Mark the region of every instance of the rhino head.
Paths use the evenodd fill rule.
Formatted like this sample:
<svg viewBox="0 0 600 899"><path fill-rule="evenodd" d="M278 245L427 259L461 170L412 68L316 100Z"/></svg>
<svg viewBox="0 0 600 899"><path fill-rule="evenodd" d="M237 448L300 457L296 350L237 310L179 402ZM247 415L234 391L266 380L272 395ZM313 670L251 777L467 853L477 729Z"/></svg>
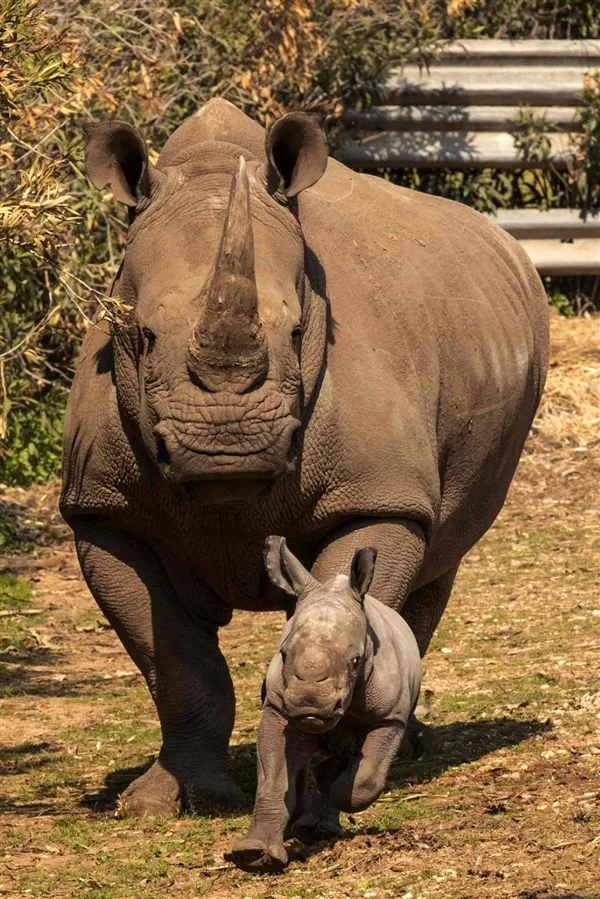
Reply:
<svg viewBox="0 0 600 899"><path fill-rule="evenodd" d="M364 608L364 599L372 580L377 552L374 548L363 548L355 552L348 575L337 575L322 585L311 575L291 552L282 537L269 537L266 545L265 562L268 575L274 584L296 598L296 609L284 632L279 650L281 661L281 679L267 679L267 697L271 689L280 690L277 702L286 717L301 729L316 733L326 732L337 724L349 706L367 652L367 619Z"/></svg>
<svg viewBox="0 0 600 899"><path fill-rule="evenodd" d="M98 188L109 183L115 198L130 208L130 226L123 260L113 290L130 310L126 322L114 328L113 343L115 380L121 411L137 424L146 453L165 477L210 502L223 499L225 479L244 496L253 494L294 467L293 436L300 426L301 383L300 362L304 289L304 243L294 198L321 177L327 164L327 140L313 116L293 112L279 119L268 132L261 158L246 142L234 143L231 134L203 133L201 120L188 119L167 142L155 168L150 164L145 142L137 130L124 122L106 122L91 129L86 150L87 173ZM211 500L210 484L217 488Z"/></svg>

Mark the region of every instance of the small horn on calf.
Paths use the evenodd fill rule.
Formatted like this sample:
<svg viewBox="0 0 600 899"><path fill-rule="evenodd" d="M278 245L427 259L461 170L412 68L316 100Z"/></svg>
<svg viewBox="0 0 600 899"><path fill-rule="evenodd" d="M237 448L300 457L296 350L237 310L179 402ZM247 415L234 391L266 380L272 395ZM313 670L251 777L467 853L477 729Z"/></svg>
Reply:
<svg viewBox="0 0 600 899"><path fill-rule="evenodd" d="M223 230L215 265L202 298L204 308L194 328L190 349L190 355L196 370L208 387L215 377L220 382L228 369L237 371L244 382L255 380L267 370L267 344L258 314L258 300L255 271L249 183L244 156L240 156L238 168L233 178Z"/></svg>

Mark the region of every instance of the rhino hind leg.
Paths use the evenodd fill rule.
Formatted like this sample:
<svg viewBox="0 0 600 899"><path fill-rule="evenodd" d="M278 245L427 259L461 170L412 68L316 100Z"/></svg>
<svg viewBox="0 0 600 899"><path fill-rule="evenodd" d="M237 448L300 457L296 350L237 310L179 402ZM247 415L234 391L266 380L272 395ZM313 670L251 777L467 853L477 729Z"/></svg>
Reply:
<svg viewBox="0 0 600 899"><path fill-rule="evenodd" d="M458 567L458 565L444 574L427 584L410 593L401 609L401 615L406 620L414 634L419 648L421 659L425 654L445 609L451 594Z"/></svg>
<svg viewBox="0 0 600 899"><path fill-rule="evenodd" d="M122 816L177 815L186 810L217 810L242 807L245 803L244 794L227 772L227 752L234 719L235 698L227 664L219 649L216 628L210 631L202 627L182 608L160 563L151 548L128 533L115 530L110 523L86 519L74 527L80 564L89 587L100 607L113 626L129 654L146 679L156 706L161 724L163 743L158 757L150 769L130 784L120 797L118 813Z"/></svg>
<svg viewBox="0 0 600 899"><path fill-rule="evenodd" d="M411 593L400 612L411 628L417 641L421 657L425 654L450 597L457 571L458 565L435 580ZM398 754L401 759L414 761L425 759L436 749L436 739L434 729L424 724L419 718L428 715L430 711L426 705L418 705L409 718L404 739Z"/></svg>

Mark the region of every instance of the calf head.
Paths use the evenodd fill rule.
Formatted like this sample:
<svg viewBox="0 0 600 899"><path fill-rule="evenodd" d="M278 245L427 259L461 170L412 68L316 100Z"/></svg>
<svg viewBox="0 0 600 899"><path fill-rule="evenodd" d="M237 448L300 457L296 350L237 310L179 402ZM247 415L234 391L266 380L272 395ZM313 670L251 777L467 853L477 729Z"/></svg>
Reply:
<svg viewBox="0 0 600 899"><path fill-rule="evenodd" d="M86 152L87 173L98 188L108 183L115 198L129 207L131 222L124 257L114 290L131 311L125 323L114 329L114 369L121 410L138 425L147 455L168 479L193 489L200 499L208 482L236 481L252 493L293 467L292 437L299 427L300 367L303 292L305 288L303 235L294 208L294 197L321 177L327 164L327 143L314 117L298 112L281 117L269 130L261 159L242 139L235 144L236 127L224 128L231 117L245 117L224 101L214 101L209 111L186 121L168 141L155 168L150 163L145 142L137 130L124 122L106 122L91 129ZM218 130L219 115L223 119L224 137Z"/></svg>
<svg viewBox="0 0 600 899"><path fill-rule="evenodd" d="M315 733L323 733L336 725L349 706L365 655L367 636L367 620L364 609L364 600L373 576L376 553L374 548L363 548L355 552L348 575L341 574L322 584L313 577L290 551L283 537L270 537L267 541L265 557L267 571L273 583L297 599L295 612L285 629L279 649L282 663L282 695L278 697L283 713L300 728Z"/></svg>

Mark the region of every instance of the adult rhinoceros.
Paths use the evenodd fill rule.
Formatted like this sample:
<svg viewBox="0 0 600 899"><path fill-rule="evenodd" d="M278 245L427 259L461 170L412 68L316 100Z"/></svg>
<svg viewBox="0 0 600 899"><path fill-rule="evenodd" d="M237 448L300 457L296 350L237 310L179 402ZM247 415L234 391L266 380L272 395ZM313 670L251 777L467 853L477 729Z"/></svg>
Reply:
<svg viewBox="0 0 600 899"><path fill-rule="evenodd" d="M200 802L211 807L238 803L241 792L226 771L228 743L234 720L234 692L217 635L236 609L285 609L286 597L263 576L263 547L268 534L284 534L294 552L321 582L346 569L357 547L376 547L378 566L371 593L406 616L424 653L444 609L461 559L492 523L501 508L543 389L548 353L546 297L535 271L519 244L474 211L456 203L405 190L327 159L326 138L313 118L297 112L282 116L267 133L228 102L214 99L174 131L153 168L140 133L123 122L106 122L93 129L87 145L87 170L95 186L109 184L116 199L129 206L131 222L124 257L112 293L133 309L120 326L98 321L87 333L70 397L65 429L62 513L74 531L79 560L89 588L147 681L159 714L163 743L156 763L122 794L123 813L173 813Z"/></svg>

